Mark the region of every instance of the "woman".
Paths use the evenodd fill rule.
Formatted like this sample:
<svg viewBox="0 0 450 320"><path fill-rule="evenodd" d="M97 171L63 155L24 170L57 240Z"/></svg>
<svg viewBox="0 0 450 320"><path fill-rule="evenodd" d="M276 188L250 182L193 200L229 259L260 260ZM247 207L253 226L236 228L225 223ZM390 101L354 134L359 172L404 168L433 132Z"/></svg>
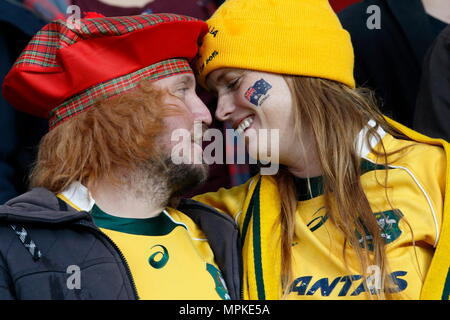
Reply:
<svg viewBox="0 0 450 320"><path fill-rule="evenodd" d="M279 172L272 176L257 175L244 185L195 198L234 216L242 235L244 267L243 298L248 299L409 299L428 298L447 299L450 291L449 219L450 201L448 197L450 169L448 165L449 144L442 140L427 138L381 115L368 91L355 88L353 76L353 51L349 35L342 29L327 0L229 0L222 5L209 21L209 34L205 37L199 54L198 73L200 83L218 93L217 119L229 122L246 139L249 155L259 158L268 151L249 138L252 130L279 129Z"/></svg>

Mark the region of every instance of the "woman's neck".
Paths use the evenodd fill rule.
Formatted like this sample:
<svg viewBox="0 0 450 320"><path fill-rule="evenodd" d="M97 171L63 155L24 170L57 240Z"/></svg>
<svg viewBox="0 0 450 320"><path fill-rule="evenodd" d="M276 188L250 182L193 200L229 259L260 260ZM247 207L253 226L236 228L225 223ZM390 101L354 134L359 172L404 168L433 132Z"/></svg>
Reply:
<svg viewBox="0 0 450 320"><path fill-rule="evenodd" d="M307 178L321 176L323 173L318 154L315 145L308 145L310 146L305 146L305 150L297 150L291 154L287 160L283 162L283 163L294 176L301 178Z"/></svg>
<svg viewBox="0 0 450 320"><path fill-rule="evenodd" d="M323 172L320 162L320 159L317 147L316 141L312 133L312 131L309 127L305 127L302 135L299 139L303 142L299 144L297 139L291 140L290 144L287 148L283 148L284 157L280 159L280 163L286 166L293 175L299 178L307 178L321 176Z"/></svg>
<svg viewBox="0 0 450 320"><path fill-rule="evenodd" d="M320 176L322 175L322 170L318 161L313 161L315 162L311 162L307 165L298 165L288 166L288 170L295 176L301 178L308 178Z"/></svg>

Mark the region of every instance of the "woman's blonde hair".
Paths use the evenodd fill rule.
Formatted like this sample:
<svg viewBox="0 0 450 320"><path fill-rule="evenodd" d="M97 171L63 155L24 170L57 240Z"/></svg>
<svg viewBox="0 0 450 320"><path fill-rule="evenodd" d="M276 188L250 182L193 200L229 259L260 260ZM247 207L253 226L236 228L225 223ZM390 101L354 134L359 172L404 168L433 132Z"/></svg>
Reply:
<svg viewBox="0 0 450 320"><path fill-rule="evenodd" d="M389 290L385 290L390 280L388 276L388 266L385 249L385 244L378 225L362 186L360 178L361 174L360 167L361 159L356 150L355 139L363 128L368 127L366 138L368 142L372 137L382 140L377 131L378 125L393 135L399 136L388 124L378 109L372 94L368 89L353 89L334 81L316 78L286 75L285 77L293 96L294 133L301 142L302 130L312 130L323 175L326 208L329 218L344 235L345 239L343 254L344 263L347 267L346 251L349 245L356 253L359 260L362 274L366 276L369 265L377 265L381 271L381 288L374 297L382 299L389 295ZM295 215L297 204L294 177L287 169L282 167L276 177L281 198L282 256L282 278L284 297L289 293L292 276L292 259L291 250L294 238ZM372 250L368 250L369 244L365 236L360 244L359 235L372 235L370 246ZM383 162L387 166L387 157L393 154L374 152L384 158ZM366 124L372 119L378 124L374 127L370 127ZM387 188L387 169L383 186Z"/></svg>

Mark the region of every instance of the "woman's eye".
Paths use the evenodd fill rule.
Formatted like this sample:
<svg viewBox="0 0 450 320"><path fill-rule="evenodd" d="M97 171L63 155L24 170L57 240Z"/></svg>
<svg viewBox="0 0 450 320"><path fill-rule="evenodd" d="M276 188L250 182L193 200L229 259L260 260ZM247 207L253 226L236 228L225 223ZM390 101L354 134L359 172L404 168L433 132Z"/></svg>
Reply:
<svg viewBox="0 0 450 320"><path fill-rule="evenodd" d="M190 89L186 87L178 89L178 91L182 91L180 92L184 93Z"/></svg>
<svg viewBox="0 0 450 320"><path fill-rule="evenodd" d="M227 85L227 89L230 90L236 89L239 82L240 78L238 78L234 80Z"/></svg>

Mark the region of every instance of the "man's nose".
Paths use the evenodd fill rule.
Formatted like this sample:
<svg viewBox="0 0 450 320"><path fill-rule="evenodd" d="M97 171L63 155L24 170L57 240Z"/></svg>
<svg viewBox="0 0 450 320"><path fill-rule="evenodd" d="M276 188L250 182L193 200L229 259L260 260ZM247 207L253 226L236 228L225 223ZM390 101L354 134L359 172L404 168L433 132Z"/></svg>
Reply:
<svg viewBox="0 0 450 320"><path fill-rule="evenodd" d="M201 99L197 96L196 95L196 100L194 103L195 107L193 108L194 120L196 121L200 121L204 123L209 126L211 125L212 121L212 117L211 113L208 108Z"/></svg>

